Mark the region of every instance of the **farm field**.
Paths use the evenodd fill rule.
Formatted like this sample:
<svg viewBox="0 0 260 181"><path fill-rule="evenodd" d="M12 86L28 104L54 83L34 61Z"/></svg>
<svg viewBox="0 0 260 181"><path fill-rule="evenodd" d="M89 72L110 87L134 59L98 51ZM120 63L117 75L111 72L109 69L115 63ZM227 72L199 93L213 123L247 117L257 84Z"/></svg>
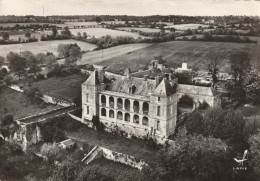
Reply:
<svg viewBox="0 0 260 181"><path fill-rule="evenodd" d="M85 31L89 36L95 36L97 38L104 36L109 35L113 37L121 36L132 37L137 39L139 37L143 37L139 35L134 33L122 31L109 29L103 28L82 28L78 29L70 29L71 33L76 36L79 31L82 35ZM59 31L60 33L60 30Z"/></svg>
<svg viewBox="0 0 260 181"><path fill-rule="evenodd" d="M66 76L64 77L50 78L36 82L31 83L31 86L37 88L42 91L43 94L46 94L53 97L73 103L76 99L80 99L81 97L81 84L88 78L85 76L80 75L82 74L76 74L74 75Z"/></svg>
<svg viewBox="0 0 260 181"><path fill-rule="evenodd" d="M65 24L61 24L49 23L42 23L36 22L34 23L0 23L0 27L6 27L10 26L8 27L13 27L17 24L22 26L31 25L37 24L42 25L46 24L58 26L56 27L65 27L66 25Z"/></svg>
<svg viewBox="0 0 260 181"><path fill-rule="evenodd" d="M160 32L161 30L160 29L152 28L145 28L131 27L121 27L116 29L120 30L129 31L131 32L131 28L132 29L145 32Z"/></svg>
<svg viewBox="0 0 260 181"><path fill-rule="evenodd" d="M132 52L149 46L153 44L147 43L137 43L135 44L131 44L121 45L105 49L84 53L82 57L82 60L77 62L78 65L90 64L94 64L111 59L118 57L123 57ZM65 60L63 59L62 59L58 61L61 63ZM102 55L103 53L103 57Z"/></svg>
<svg viewBox="0 0 260 181"><path fill-rule="evenodd" d="M40 104L34 103L32 103L28 97L24 94L11 89L11 88L2 86L1 88L0 86L0 116L2 117L4 114L4 108L8 109L7 110L7 114L12 114L14 118L14 119L18 119L29 116L49 111L59 108L60 106L55 105L47 104L41 101Z"/></svg>
<svg viewBox="0 0 260 181"><path fill-rule="evenodd" d="M207 27L210 25L200 24L179 24L175 25L170 25L165 27L168 28L174 28L178 30L183 30L192 29L196 29L200 26L203 27Z"/></svg>
<svg viewBox="0 0 260 181"><path fill-rule="evenodd" d="M163 59L166 60L167 64L175 68L180 67L182 62L187 62L189 68L196 68L200 70L206 70L206 65L209 61L211 52L217 52L224 55L224 59L219 63L220 71L230 71L229 59L229 55L234 52L241 50L249 51L252 57L252 63L253 67L260 69L260 44L248 43L240 43L218 42L181 41L173 41L171 42L159 43L139 49L126 53L116 56L111 57L113 58L107 58L100 62L100 55L96 53L96 59L93 55L92 60L98 59L98 61L91 61L91 63L96 63L104 66L108 66L107 70L113 72L118 73L122 73L126 67L130 67L133 72L137 71L142 68L148 63L156 56L162 55ZM260 41L260 37L253 37L250 39Z"/></svg>
<svg viewBox="0 0 260 181"><path fill-rule="evenodd" d="M35 54L42 53L51 52L55 54L56 55L58 55L57 50L59 44L65 44L76 43L80 46L81 50L86 51L96 48L96 45L88 43L75 40L56 40L52 41L43 41L28 43L15 44L5 45L0 45L0 56L6 57L7 54L11 51L19 53L21 51L30 51Z"/></svg>

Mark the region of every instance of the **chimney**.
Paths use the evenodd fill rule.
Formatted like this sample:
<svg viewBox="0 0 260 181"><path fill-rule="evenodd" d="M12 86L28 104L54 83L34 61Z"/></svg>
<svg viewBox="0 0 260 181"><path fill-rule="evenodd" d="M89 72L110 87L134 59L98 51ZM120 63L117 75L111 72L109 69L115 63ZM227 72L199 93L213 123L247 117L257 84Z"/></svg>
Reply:
<svg viewBox="0 0 260 181"><path fill-rule="evenodd" d="M143 77L144 81L147 81L148 77L148 75L144 75L144 79Z"/></svg>
<svg viewBox="0 0 260 181"><path fill-rule="evenodd" d="M124 71L124 75L129 79L130 79L132 75L131 74L130 68L128 68Z"/></svg>
<svg viewBox="0 0 260 181"><path fill-rule="evenodd" d="M160 81L160 76L156 76L155 80L156 82L156 87L159 85Z"/></svg>
<svg viewBox="0 0 260 181"><path fill-rule="evenodd" d="M182 68L183 70L187 70L187 63L182 63Z"/></svg>
<svg viewBox="0 0 260 181"><path fill-rule="evenodd" d="M104 79L105 71L104 69L99 69L98 72L98 80L101 82L99 83L104 83Z"/></svg>

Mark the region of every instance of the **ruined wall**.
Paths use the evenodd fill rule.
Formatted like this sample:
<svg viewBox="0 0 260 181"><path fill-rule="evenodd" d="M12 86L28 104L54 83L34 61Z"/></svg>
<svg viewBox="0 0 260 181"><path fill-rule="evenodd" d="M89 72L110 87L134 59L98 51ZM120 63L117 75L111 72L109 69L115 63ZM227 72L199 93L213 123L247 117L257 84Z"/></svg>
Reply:
<svg viewBox="0 0 260 181"><path fill-rule="evenodd" d="M43 95L41 98L44 102L58 105L65 107L71 106L75 106L75 104L74 103L70 103L66 101L61 100L50 96L48 95ZM24 93L24 89L23 91L19 86L14 85L10 85L12 86L8 86L12 89L16 91Z"/></svg>
<svg viewBox="0 0 260 181"><path fill-rule="evenodd" d="M132 156L121 153L115 152L111 150L101 147L103 152L103 155L106 159L121 163L132 167L141 170L146 166L148 166L148 164L144 161L140 159L138 159Z"/></svg>

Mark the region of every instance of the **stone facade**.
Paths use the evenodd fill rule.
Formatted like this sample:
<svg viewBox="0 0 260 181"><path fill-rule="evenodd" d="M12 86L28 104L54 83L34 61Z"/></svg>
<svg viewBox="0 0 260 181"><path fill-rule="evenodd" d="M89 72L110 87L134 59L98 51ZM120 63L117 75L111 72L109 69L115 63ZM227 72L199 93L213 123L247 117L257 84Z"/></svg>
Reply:
<svg viewBox="0 0 260 181"><path fill-rule="evenodd" d="M104 70L101 70L92 72L88 79L82 84L82 122L92 120L93 116L97 116L107 129L114 129L115 127L131 135L142 136L146 135L161 138L165 138L174 132L176 126L177 114L177 104L179 99L182 95L187 94L203 103L204 99L210 106L214 106L215 96L210 87L204 87L185 85L178 85L177 79L171 79L172 75L170 74L164 78L157 76L154 80L148 79L146 75L144 78L132 77L130 71L126 71L124 76L121 75L113 76L104 72Z"/></svg>
<svg viewBox="0 0 260 181"><path fill-rule="evenodd" d="M82 84L82 119L87 121L92 119L95 116L99 116L100 119L106 126L111 127L116 126L125 131L134 135L140 136L147 135L163 137L166 137L175 131L177 115L177 102L178 98L176 92L177 80L158 79L154 80L132 77L128 74L128 75L118 77L115 79L109 80L109 76L105 76L103 71L94 71L87 80L87 81Z"/></svg>

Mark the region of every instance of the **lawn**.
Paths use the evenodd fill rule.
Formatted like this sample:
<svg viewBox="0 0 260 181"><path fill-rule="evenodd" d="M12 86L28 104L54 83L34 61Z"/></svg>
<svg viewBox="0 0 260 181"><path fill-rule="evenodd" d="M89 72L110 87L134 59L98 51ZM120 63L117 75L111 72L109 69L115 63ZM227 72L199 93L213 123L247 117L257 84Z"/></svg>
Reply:
<svg viewBox="0 0 260 181"><path fill-rule="evenodd" d="M61 106L47 104L42 102L32 103L28 97L24 94L13 90L7 87L0 87L0 115L1 119L5 112L4 108L8 109L7 110L7 114L10 114L14 116L14 119L17 119L37 114L53 110L58 108Z"/></svg>
<svg viewBox="0 0 260 181"><path fill-rule="evenodd" d="M206 70L206 66L209 62L210 56L212 52L216 52L220 54L224 55L224 57L219 63L220 71L230 71L229 58L230 54L240 50L247 51L251 54L252 58L251 64L256 68L260 69L260 43L256 44L252 43L211 42L189 41L170 41L172 42L159 43L155 44L145 47L126 53L122 53L116 56L109 58L105 56L104 60L102 61L100 54L96 54L96 57L92 55L91 63L97 63L104 66L108 66L107 70L113 72L118 73L122 73L126 67L130 67L133 72L137 71L141 68L144 68L146 64L150 62L154 57L162 55L163 59L166 60L167 64L175 68L180 67L182 62L187 62L189 68L196 68L200 70ZM260 37L254 37L250 39L260 41Z"/></svg>
<svg viewBox="0 0 260 181"><path fill-rule="evenodd" d="M96 45L79 41L75 40L56 40L52 41L43 41L28 43L16 44L4 45L0 45L0 55L6 57L7 54L11 51L19 53L19 52L24 51L31 51L31 52L36 54L41 53L51 52L55 54L56 55L58 55L57 50L59 44L66 44L77 43L81 48L81 50L85 51L94 49L95 47L96 49Z"/></svg>
<svg viewBox="0 0 260 181"><path fill-rule="evenodd" d="M81 84L88 78L85 76L80 75L82 74L74 74L76 75L64 76L66 77L49 78L45 80L35 82L31 84L33 88L34 87L38 88L44 94L66 101L73 103L76 99L81 99Z"/></svg>
<svg viewBox="0 0 260 181"><path fill-rule="evenodd" d="M70 126L72 129L66 129L65 132L66 137L67 137L82 143L86 143L93 146L96 145L109 149L113 151L122 153L133 156L139 159L143 159L149 162L150 163L154 163L159 160L159 152L148 148L143 140L137 139L130 139L116 135L106 132L99 132L87 127L87 126L81 123L70 118L67 118L63 120L65 120L67 125L72 125L72 124L72 122L74 126ZM78 124L81 126L76 126ZM71 123L68 123L69 120ZM77 128L73 129L73 127Z"/></svg>
<svg viewBox="0 0 260 181"><path fill-rule="evenodd" d="M142 36L135 33L128 32L116 30L109 29L103 28L85 28L81 29L82 28L78 29L70 29L71 33L76 36L79 31L82 35L85 31L88 35L93 36L95 36L97 38L104 36L109 35L113 37L121 36L128 37L132 37L136 39L139 37L143 37Z"/></svg>
<svg viewBox="0 0 260 181"><path fill-rule="evenodd" d="M95 160L92 163L87 166L90 171L92 170L97 172L107 177L112 178L118 181L127 181L140 180L142 176L141 172L139 170L123 164L115 162L103 158L99 158Z"/></svg>

